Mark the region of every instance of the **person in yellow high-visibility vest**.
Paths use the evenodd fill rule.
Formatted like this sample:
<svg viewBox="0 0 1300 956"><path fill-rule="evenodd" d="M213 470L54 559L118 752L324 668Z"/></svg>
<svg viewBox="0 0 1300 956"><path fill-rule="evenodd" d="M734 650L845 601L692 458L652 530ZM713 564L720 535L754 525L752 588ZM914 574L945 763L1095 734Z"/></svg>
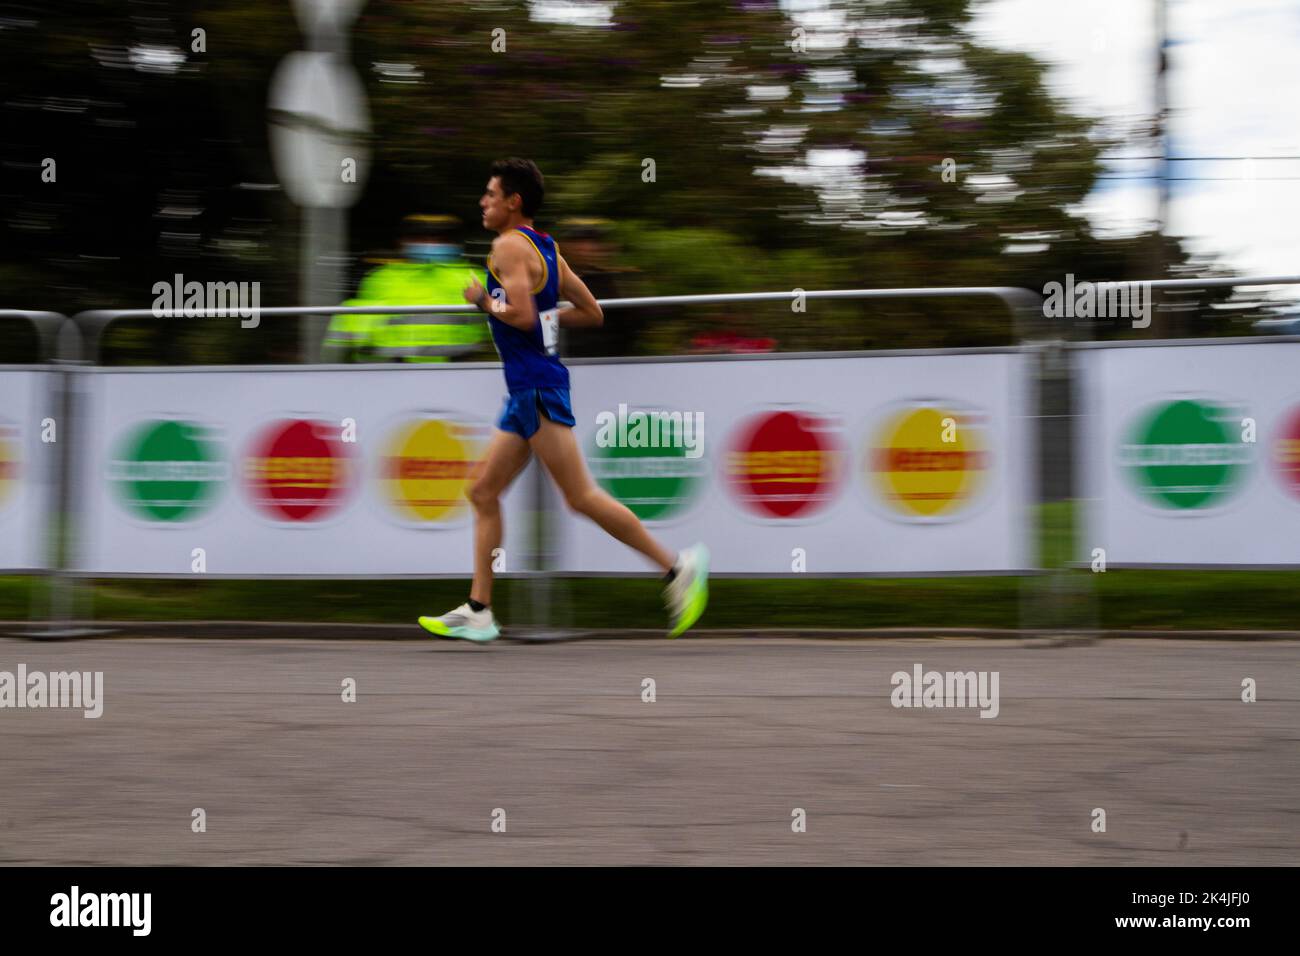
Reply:
<svg viewBox="0 0 1300 956"><path fill-rule="evenodd" d="M333 316L326 337L324 355L329 362L440 362L491 350L488 326L479 313L445 314L342 314ZM410 216L403 222L402 259L387 261L364 277L356 297L344 302L344 306L446 304L460 304L464 287L479 274L464 257L460 246L454 239L461 222L453 216Z"/></svg>

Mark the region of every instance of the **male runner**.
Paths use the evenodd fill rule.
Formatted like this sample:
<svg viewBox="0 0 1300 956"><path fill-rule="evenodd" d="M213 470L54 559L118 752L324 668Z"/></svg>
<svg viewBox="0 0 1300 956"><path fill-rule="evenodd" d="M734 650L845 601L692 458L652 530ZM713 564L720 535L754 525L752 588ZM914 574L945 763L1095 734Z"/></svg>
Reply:
<svg viewBox="0 0 1300 956"><path fill-rule="evenodd" d="M532 226L544 194L543 174L531 160L512 158L494 162L481 204L483 227L498 233L489 256L486 288L475 280L464 290L464 298L486 312L493 339L502 361L509 394L485 456L466 492L474 510L475 541L474 572L469 602L440 617L419 617L420 626L437 635L486 642L500 635L491 609L492 555L504 537L499 499L535 452L573 510L593 520L611 535L642 553L664 571L665 597L670 615L670 638L680 635L699 619L707 603L708 550L700 543L674 556L650 536L636 515L593 483L571 429L576 424L569 400L569 373L557 355L557 328L601 326L604 313L584 283L570 270L553 239ZM560 298L574 305L558 310Z"/></svg>

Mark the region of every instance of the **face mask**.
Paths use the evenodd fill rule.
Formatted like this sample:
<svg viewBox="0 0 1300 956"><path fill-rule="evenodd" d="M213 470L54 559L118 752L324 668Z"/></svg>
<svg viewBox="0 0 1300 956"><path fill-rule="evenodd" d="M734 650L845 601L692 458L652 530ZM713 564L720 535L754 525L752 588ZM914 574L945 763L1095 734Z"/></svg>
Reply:
<svg viewBox="0 0 1300 956"><path fill-rule="evenodd" d="M411 260L420 263L427 263L453 261L460 257L461 251L458 245L447 243L410 243L405 246L405 256Z"/></svg>

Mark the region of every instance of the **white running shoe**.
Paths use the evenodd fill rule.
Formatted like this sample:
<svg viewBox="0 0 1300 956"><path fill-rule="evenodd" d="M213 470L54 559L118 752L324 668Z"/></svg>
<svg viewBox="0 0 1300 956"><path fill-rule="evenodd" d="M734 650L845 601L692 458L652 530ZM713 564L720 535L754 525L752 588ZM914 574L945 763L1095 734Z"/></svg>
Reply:
<svg viewBox="0 0 1300 956"><path fill-rule="evenodd" d="M670 638L675 638L691 627L703 614L708 602L708 584L709 550L702 544L697 544L680 552L675 565L676 575L665 589L665 599L670 615Z"/></svg>
<svg viewBox="0 0 1300 956"><path fill-rule="evenodd" d="M420 616L418 622L425 630L442 637L462 639L483 643L493 640L499 636L499 630L490 606L476 613L466 602L454 610L439 617Z"/></svg>

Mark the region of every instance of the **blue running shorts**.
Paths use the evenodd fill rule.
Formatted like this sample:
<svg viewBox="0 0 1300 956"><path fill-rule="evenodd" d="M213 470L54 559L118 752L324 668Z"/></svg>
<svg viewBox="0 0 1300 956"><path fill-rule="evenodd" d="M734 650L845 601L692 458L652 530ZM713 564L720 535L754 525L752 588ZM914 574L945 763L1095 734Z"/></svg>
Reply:
<svg viewBox="0 0 1300 956"><path fill-rule="evenodd" d="M531 438L540 427L539 411L552 421L572 427L576 425L570 402L569 389L551 388L527 389L511 393L507 396L502 413L497 423L498 428L518 434L526 440Z"/></svg>

